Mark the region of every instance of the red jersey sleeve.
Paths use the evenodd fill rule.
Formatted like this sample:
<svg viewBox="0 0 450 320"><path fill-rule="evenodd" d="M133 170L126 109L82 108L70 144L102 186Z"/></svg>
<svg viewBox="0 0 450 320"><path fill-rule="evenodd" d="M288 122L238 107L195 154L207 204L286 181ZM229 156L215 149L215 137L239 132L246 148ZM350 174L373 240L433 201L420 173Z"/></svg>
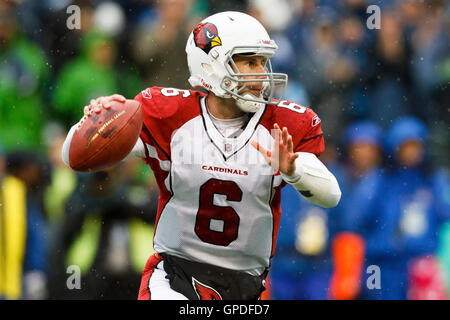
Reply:
<svg viewBox="0 0 450 320"><path fill-rule="evenodd" d="M151 87L140 92L134 99L138 101L142 104L143 112L143 124L140 136L144 143L155 148L160 159L165 160L170 160L170 143L173 132L180 127L186 122L200 114L199 99L203 94L197 91L172 88L156 87Z"/></svg>
<svg viewBox="0 0 450 320"><path fill-rule="evenodd" d="M299 131L296 135L296 140L294 140L294 152L307 152L312 153L318 156L323 152L325 147L323 133L321 126L321 121L319 117L310 109L308 109L308 118L303 127Z"/></svg>
<svg viewBox="0 0 450 320"><path fill-rule="evenodd" d="M294 151L297 152L307 152L312 153L318 156L323 152L325 148L323 134L321 126L321 120L313 110L290 101L281 101L279 105L275 107L276 113L274 121L282 128L287 127L289 134L293 137Z"/></svg>

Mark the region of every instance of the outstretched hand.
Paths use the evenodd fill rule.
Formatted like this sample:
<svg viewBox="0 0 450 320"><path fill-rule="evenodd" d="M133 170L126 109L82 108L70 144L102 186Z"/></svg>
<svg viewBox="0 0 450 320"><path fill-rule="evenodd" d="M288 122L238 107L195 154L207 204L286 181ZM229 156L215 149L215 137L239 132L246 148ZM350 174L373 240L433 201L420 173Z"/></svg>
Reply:
<svg viewBox="0 0 450 320"><path fill-rule="evenodd" d="M251 141L252 146L258 150L264 157L269 165L273 168L289 176L294 175L296 169L295 160L299 155L293 151L293 143L292 136L288 132L287 128L284 126L282 130L275 122L272 134L275 140L271 151L266 149L258 142L254 140Z"/></svg>
<svg viewBox="0 0 450 320"><path fill-rule="evenodd" d="M102 108L106 109L110 109L111 107L111 102L115 101L120 102L125 102L126 98L124 96L117 94L113 94L115 95L107 96L103 96L96 99L91 100L89 105L84 107L84 115L88 117L94 112L98 114L102 109Z"/></svg>

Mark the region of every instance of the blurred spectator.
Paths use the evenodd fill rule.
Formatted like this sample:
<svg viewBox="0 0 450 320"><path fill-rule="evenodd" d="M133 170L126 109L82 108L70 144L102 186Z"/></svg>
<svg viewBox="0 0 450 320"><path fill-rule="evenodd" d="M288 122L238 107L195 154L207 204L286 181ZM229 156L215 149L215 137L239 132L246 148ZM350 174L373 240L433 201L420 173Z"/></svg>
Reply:
<svg viewBox="0 0 450 320"><path fill-rule="evenodd" d="M338 135L346 116L346 112L352 104L347 96L355 89L351 86L364 66L364 51L361 50L364 33L360 22L353 18L349 18L340 25L338 13L332 6L325 6L319 10L311 6L314 1L305 1L305 8L302 8L287 31L295 52L295 62L289 76L303 84L310 99L312 108L320 115L325 126L325 132L332 136Z"/></svg>
<svg viewBox="0 0 450 320"><path fill-rule="evenodd" d="M8 155L7 162L7 172L1 181L0 208L2 219L0 231L1 250L0 277L0 297L8 299L44 299L47 295L48 268L47 261L48 240L46 228L46 223L39 195L39 188L45 184L45 169L42 162L36 159L34 155L24 152L15 152Z"/></svg>
<svg viewBox="0 0 450 320"><path fill-rule="evenodd" d="M1 240L0 249L0 299L18 299L23 296L22 289L23 261L25 253L26 231L26 188L24 183L18 179L3 172L5 161L3 151L0 149L0 213L1 219L0 230Z"/></svg>
<svg viewBox="0 0 450 320"><path fill-rule="evenodd" d="M410 104L412 93L410 89L412 84L410 64L412 51L409 43L405 41L405 38L397 12L383 12L382 21L383 26L378 32L370 68L369 72L371 76L367 84L371 87L371 98L367 115L371 120L375 121L385 128L389 126L391 120L396 118L405 113L409 112L408 108Z"/></svg>
<svg viewBox="0 0 450 320"><path fill-rule="evenodd" d="M47 149L48 157L51 163L52 169L49 185L44 191L44 204L45 210L51 229L57 228L64 218L65 210L65 205L68 199L75 189L77 182L77 177L75 172L64 164L61 157L62 146L65 140L66 132L60 124L52 122L47 124L43 131L43 140Z"/></svg>
<svg viewBox="0 0 450 320"><path fill-rule="evenodd" d="M26 19L23 25L28 31L45 50L51 59L53 73L58 74L63 66L78 55L80 51L82 37L88 32L93 29L95 25L94 16L94 3L97 1L87 0L45 0L41 1L24 1L21 7L26 17L39 17L40 21L31 26L28 22L36 19ZM67 25L67 20L74 11L67 12L67 8L73 5L80 7L80 28L69 29Z"/></svg>
<svg viewBox="0 0 450 320"><path fill-rule="evenodd" d="M367 231L373 224L373 216L377 214L376 206L380 200L384 175L381 166L382 129L372 121L359 121L346 128L343 136L345 153L344 162L337 176L342 192L341 202L334 212L339 218L339 229L343 231L334 242L334 272L330 287L330 298L337 299L355 299L360 296L362 281L362 274L365 242L364 238Z"/></svg>
<svg viewBox="0 0 450 320"><path fill-rule="evenodd" d="M297 72L299 79L305 86L313 101L317 101L318 96L324 93L324 90L327 88L326 75L328 68L331 68L338 57L338 45L335 28L336 18L335 12L330 9L326 8L317 16L317 23L312 25L303 47L301 49L302 54L297 56Z"/></svg>
<svg viewBox="0 0 450 320"><path fill-rule="evenodd" d="M61 228L53 244L51 299L136 299L142 270L148 257L152 251L152 235L157 203L157 192L155 187L143 189L133 178L134 163L130 162L119 168L113 168L107 171L80 175L78 186L66 205L67 211ZM80 267L82 277L80 290L69 290L66 286L66 268L71 265L76 265Z"/></svg>
<svg viewBox="0 0 450 320"><path fill-rule="evenodd" d="M142 84L140 79L136 74L125 68L118 68L115 64L116 60L117 48L113 39L106 34L96 31L92 31L84 35L82 42L82 48L81 55L66 65L59 75L57 80L53 98L53 102L54 110L58 113L65 124L69 124L78 122L82 115L82 108L86 104L93 98L105 95L110 95L115 92L122 92L126 97L133 98L142 88Z"/></svg>
<svg viewBox="0 0 450 320"><path fill-rule="evenodd" d="M46 116L42 101L42 91L49 75L48 63L42 51L32 42L22 35L17 20L17 13L15 2L4 0L0 0L0 127L0 139L7 150L23 148L38 148L40 141L40 131Z"/></svg>
<svg viewBox="0 0 450 320"><path fill-rule="evenodd" d="M448 5L446 10L444 1L430 1L426 3L409 2L408 6L404 5L405 19L410 35L411 44L414 50L413 62L411 66L413 71L414 87L417 99L411 101L414 106L413 113L428 122L430 133L430 150L435 166L448 166L448 152L449 144L448 125L449 115L447 106L450 98L449 74L450 48L449 44L450 38L450 23Z"/></svg>
<svg viewBox="0 0 450 320"><path fill-rule="evenodd" d="M438 1L431 2L427 5L418 1L417 3L408 1L404 4L405 18L413 21L404 21L409 28L411 45L413 49L414 54L412 58L412 73L415 83L415 89L419 91L422 105L417 105L415 112L423 116L423 103L427 103L427 101L443 79L440 75L440 64L450 53L450 49L448 45L449 33L446 29L449 23L445 21L446 17L442 2Z"/></svg>
<svg viewBox="0 0 450 320"><path fill-rule="evenodd" d="M411 261L408 266L409 281L408 286L407 296L409 300L447 300L446 281L444 271L437 258L433 256L425 256L423 257L419 257Z"/></svg>
<svg viewBox="0 0 450 320"><path fill-rule="evenodd" d="M147 86L167 86L179 88L189 88L190 86L188 82L189 74L185 53L186 40L195 25L190 18L190 6L193 0L176 0L172 1L157 1L151 13L152 19L146 24L139 25L136 30L133 36L133 57L138 62L140 70L144 73L144 80ZM195 21L198 21L199 17L195 17Z"/></svg>
<svg viewBox="0 0 450 320"><path fill-rule="evenodd" d="M422 256L435 255L438 245L438 235L439 225L449 220L449 212L448 207L439 206L441 193L436 193L436 182L442 178L441 173L434 173L427 170L427 130L423 123L414 117L406 117L395 121L385 136L385 149L392 162L380 191L382 195L382 201L377 201L376 215L371 218L371 230L366 230L364 237L367 243L366 260L367 265L378 265L381 270L381 290L369 290L365 288L363 297L373 299L406 299L408 284L408 266L412 259Z"/></svg>
<svg viewBox="0 0 450 320"><path fill-rule="evenodd" d="M365 219L369 216L375 213L373 209L379 199L377 193L380 189L383 182L382 155L382 129L372 121L359 121L348 126L345 131L343 136L345 153L344 162L338 174L340 185L343 195L339 207L342 226L346 231L361 232L367 227Z"/></svg>

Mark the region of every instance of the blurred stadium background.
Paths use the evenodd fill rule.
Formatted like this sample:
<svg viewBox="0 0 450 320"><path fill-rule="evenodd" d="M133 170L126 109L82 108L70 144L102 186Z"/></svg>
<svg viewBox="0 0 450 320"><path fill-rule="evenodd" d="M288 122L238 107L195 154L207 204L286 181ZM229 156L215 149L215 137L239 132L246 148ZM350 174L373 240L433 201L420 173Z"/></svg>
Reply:
<svg viewBox="0 0 450 320"><path fill-rule="evenodd" d="M323 209L310 205L288 186L284 189L282 205L283 213L266 299L448 299L450 292L450 193L449 185L450 2L443 0L250 0L246 1L208 0L76 0L0 0L0 299L137 299L141 271L152 250L152 236L158 193L151 172L136 159L107 171L91 174L76 174L61 163L60 150L68 129L81 118L83 108L91 98L118 93L130 98L151 85L188 88L188 71L184 49L189 32L198 21L215 12L226 10L243 10L261 20L280 47L272 62L275 70L290 75L286 98L311 107L320 116L325 134L326 151L321 158L338 178L343 194L340 205L332 209ZM381 29L367 29L368 5L378 5L381 11ZM81 10L81 29L71 30L67 26L69 5L77 5ZM79 266L81 271L80 289L69 289L70 265Z"/></svg>

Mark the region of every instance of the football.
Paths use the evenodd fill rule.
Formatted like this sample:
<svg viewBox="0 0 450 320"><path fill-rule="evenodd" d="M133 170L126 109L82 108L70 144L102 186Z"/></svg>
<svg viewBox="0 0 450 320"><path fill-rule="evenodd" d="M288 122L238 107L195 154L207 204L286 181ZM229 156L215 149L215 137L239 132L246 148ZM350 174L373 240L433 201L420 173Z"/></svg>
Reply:
<svg viewBox="0 0 450 320"><path fill-rule="evenodd" d="M116 164L127 156L133 148L139 136L142 127L143 119L143 115L141 105L138 101L132 100L126 100L126 102L111 102L111 109L102 109L100 113L92 113L90 117L85 116L80 122L73 135L69 151L69 163L71 168L77 171L97 171L106 169Z"/></svg>

